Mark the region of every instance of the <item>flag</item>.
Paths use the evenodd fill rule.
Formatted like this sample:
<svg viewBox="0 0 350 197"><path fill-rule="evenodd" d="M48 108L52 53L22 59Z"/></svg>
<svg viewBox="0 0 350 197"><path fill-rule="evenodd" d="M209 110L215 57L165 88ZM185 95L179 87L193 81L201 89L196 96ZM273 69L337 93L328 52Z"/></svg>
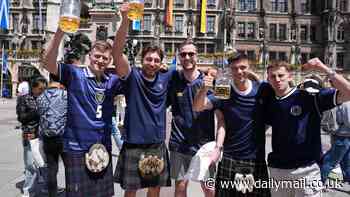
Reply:
<svg viewBox="0 0 350 197"><path fill-rule="evenodd" d="M3 46L2 51L2 73L5 74L6 74L8 69L7 60L7 55Z"/></svg>
<svg viewBox="0 0 350 197"><path fill-rule="evenodd" d="M173 68L171 67L176 67L177 65L177 60L176 56L172 59L171 66L169 67Z"/></svg>
<svg viewBox="0 0 350 197"><path fill-rule="evenodd" d="M201 7L201 17L200 32L202 33L206 33L206 14L207 4L207 0L202 0Z"/></svg>
<svg viewBox="0 0 350 197"><path fill-rule="evenodd" d="M0 6L0 28L7 29L8 31L9 27L9 0L0 0L1 5Z"/></svg>
<svg viewBox="0 0 350 197"><path fill-rule="evenodd" d="M166 11L166 25L172 27L173 25L173 2L174 4L173 0L169 0L168 3L168 5Z"/></svg>
<svg viewBox="0 0 350 197"><path fill-rule="evenodd" d="M174 57L172 60L170 68L171 66L171 68L174 67L176 68L177 66L177 60L178 52L177 49Z"/></svg>
<svg viewBox="0 0 350 197"><path fill-rule="evenodd" d="M132 30L137 31L141 31L141 20L133 20L132 23Z"/></svg>

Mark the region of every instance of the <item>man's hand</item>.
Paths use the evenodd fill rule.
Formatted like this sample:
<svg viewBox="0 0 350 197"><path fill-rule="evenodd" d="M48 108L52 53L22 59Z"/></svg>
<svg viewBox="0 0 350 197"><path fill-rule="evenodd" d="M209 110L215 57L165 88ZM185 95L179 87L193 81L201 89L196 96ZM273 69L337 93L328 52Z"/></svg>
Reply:
<svg viewBox="0 0 350 197"><path fill-rule="evenodd" d="M120 8L120 12L123 18L124 19L128 19L129 4L130 3L126 2L122 4Z"/></svg>
<svg viewBox="0 0 350 197"><path fill-rule="evenodd" d="M203 81L204 87L208 89L213 88L214 85L213 84L215 78L217 73L218 72L214 69L209 68L206 74L203 79Z"/></svg>
<svg viewBox="0 0 350 197"><path fill-rule="evenodd" d="M245 70L245 75L248 76L246 77L252 81L260 81L259 76L251 70L247 70L246 72Z"/></svg>
<svg viewBox="0 0 350 197"><path fill-rule="evenodd" d="M331 68L330 68L323 63L319 58L314 58L310 60L302 66L302 69L308 71L308 70L313 71L318 71L323 73L327 73L327 74L332 72Z"/></svg>
<svg viewBox="0 0 350 197"><path fill-rule="evenodd" d="M210 154L210 158L211 162L210 165L215 165L215 163L219 160L221 155L221 151L219 147L216 146L212 152Z"/></svg>

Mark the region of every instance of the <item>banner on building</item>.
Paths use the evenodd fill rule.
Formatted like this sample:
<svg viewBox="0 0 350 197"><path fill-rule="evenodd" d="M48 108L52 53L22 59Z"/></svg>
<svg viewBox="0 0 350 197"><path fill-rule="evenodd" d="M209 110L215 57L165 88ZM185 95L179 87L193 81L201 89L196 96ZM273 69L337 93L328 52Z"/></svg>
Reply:
<svg viewBox="0 0 350 197"><path fill-rule="evenodd" d="M206 33L206 19L207 15L206 17L207 4L207 0L202 0L201 3L201 15L200 32L202 33Z"/></svg>
<svg viewBox="0 0 350 197"><path fill-rule="evenodd" d="M174 0L169 0L168 3L166 11L166 19L165 21L167 26L168 26L172 27L173 25L173 8Z"/></svg>
<svg viewBox="0 0 350 197"><path fill-rule="evenodd" d="M0 6L0 28L9 30L9 0L0 0L1 5Z"/></svg>
<svg viewBox="0 0 350 197"><path fill-rule="evenodd" d="M133 20L132 23L132 30L137 31L141 31L141 20Z"/></svg>

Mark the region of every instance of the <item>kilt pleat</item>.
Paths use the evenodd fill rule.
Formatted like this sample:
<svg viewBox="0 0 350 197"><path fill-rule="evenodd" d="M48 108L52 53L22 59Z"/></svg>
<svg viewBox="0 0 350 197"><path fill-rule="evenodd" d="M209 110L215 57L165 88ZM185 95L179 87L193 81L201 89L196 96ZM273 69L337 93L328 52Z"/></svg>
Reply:
<svg viewBox="0 0 350 197"><path fill-rule="evenodd" d="M171 186L170 172L169 159L169 154L167 149L164 143L160 144L156 144L156 146L152 145L149 146L145 145L133 145L131 146L125 143L122 148L119 155L115 171L114 177L114 181L120 184L121 188L125 190L135 190L143 188L151 187L164 186ZM153 179L146 179L142 178L139 172L138 167L138 162L140 158L140 155L149 153L150 152L158 152L164 159L164 169L160 176Z"/></svg>
<svg viewBox="0 0 350 197"><path fill-rule="evenodd" d="M94 173L89 171L85 165L85 158L84 154L75 154L63 153L63 158L65 169L66 191L66 197L111 197L114 195L113 174L112 163L110 159L109 164L105 170L99 173Z"/></svg>

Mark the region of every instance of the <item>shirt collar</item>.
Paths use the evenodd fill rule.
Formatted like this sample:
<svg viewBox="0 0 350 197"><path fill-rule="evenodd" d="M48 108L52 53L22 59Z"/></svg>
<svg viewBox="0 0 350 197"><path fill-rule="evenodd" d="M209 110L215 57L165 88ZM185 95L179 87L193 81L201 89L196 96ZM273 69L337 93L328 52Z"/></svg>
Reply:
<svg viewBox="0 0 350 197"><path fill-rule="evenodd" d="M86 77L89 78L96 78L96 76L91 70L89 66L85 67L84 68L84 72ZM102 76L103 81L104 80L108 80L109 78L109 77L105 72Z"/></svg>
<svg viewBox="0 0 350 197"><path fill-rule="evenodd" d="M279 97L276 95L275 96L276 99L278 100L282 100L288 97L294 93L297 89L296 87L295 87L291 89L290 92L283 96Z"/></svg>

